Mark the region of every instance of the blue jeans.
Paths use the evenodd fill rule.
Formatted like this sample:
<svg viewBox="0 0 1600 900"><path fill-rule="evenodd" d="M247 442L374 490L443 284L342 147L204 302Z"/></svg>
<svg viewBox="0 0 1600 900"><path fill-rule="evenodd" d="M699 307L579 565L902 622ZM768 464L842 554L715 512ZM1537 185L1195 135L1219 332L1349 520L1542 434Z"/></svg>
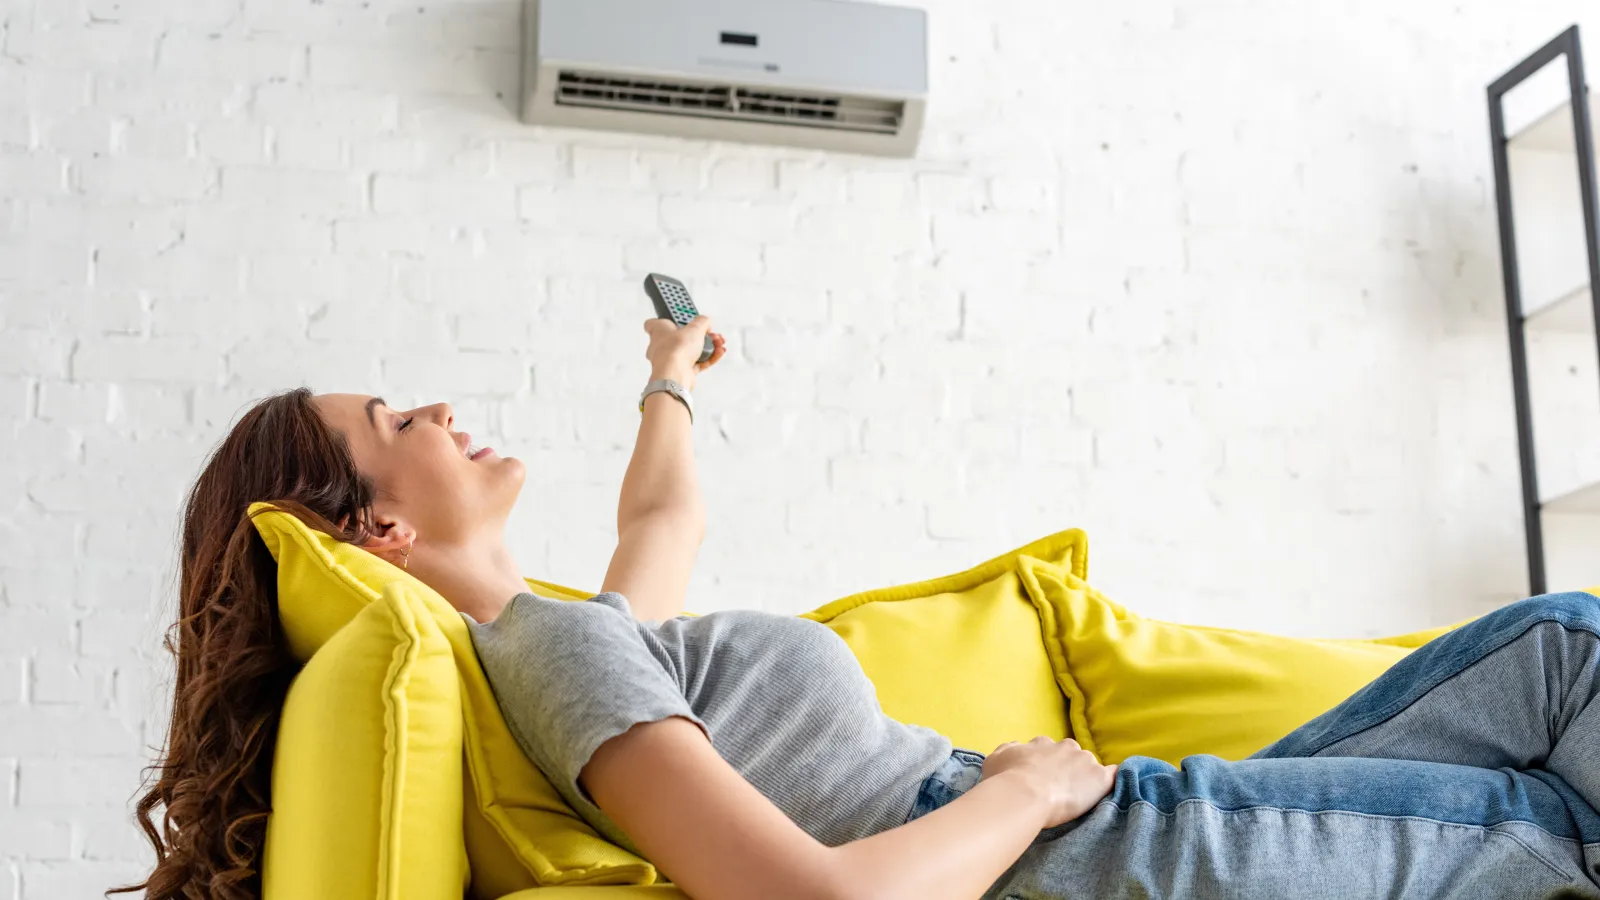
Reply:
<svg viewBox="0 0 1600 900"><path fill-rule="evenodd" d="M1600 898L1600 640L1600 599L1583 592L1538 596L1502 608L1419 648L1339 705L1242 761L1195 754L1177 766L1139 755L1121 762L1110 795L1079 818L1044 830L983 896L987 900L1150 898L1330 898ZM984 754L960 748L923 786L907 822L949 802L977 782Z"/></svg>

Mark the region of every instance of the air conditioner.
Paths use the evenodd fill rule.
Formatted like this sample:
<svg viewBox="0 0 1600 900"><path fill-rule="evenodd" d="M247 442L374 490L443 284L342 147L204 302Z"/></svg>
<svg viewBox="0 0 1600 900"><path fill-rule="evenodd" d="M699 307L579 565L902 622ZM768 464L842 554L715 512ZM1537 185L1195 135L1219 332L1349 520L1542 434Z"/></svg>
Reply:
<svg viewBox="0 0 1600 900"><path fill-rule="evenodd" d="M923 10L847 0L526 0L522 114L527 123L781 144L894 156L913 156L919 139L927 89L926 15Z"/></svg>

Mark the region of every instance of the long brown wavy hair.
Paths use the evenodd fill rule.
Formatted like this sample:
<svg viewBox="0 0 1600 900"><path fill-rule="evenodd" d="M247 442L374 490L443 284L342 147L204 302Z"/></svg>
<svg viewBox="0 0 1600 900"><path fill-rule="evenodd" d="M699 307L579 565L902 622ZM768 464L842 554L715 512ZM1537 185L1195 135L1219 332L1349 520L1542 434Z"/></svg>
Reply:
<svg viewBox="0 0 1600 900"><path fill-rule="evenodd" d="M165 634L163 645L175 658L176 672L170 729L156 762L145 769L147 790L137 802L135 819L155 848L155 868L143 883L109 889L106 895L144 890L147 900L253 900L261 896L260 866L271 799L271 767L282 703L299 665L291 656L278 618L276 564L247 513L251 502L268 501L333 537L359 545L368 539L376 485L358 471L345 435L327 425L311 402L312 390L303 387L268 396L250 408L211 455L186 499L181 539L181 573L178 617ZM349 531L334 525L348 517ZM162 808L159 828L155 823L156 808Z"/></svg>

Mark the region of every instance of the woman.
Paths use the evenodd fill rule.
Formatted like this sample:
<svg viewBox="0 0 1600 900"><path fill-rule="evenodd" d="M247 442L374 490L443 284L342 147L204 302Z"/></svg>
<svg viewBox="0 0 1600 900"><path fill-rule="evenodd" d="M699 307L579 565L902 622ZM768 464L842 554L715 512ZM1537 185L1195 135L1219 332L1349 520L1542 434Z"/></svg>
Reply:
<svg viewBox="0 0 1600 900"><path fill-rule="evenodd" d="M403 566L444 595L464 616L500 706L524 750L579 813L614 841L643 853L695 900L727 898L1356 897L1600 897L1600 603L1587 594L1552 595L1516 603L1425 645L1347 701L1243 762L1191 756L1180 769L1142 756L1105 766L1071 741L1006 742L985 755L884 715L857 661L832 630L809 620L748 610L682 616L684 593L705 522L692 459L690 408L669 392L650 392L620 495L617 547L598 596L580 604L531 595L502 535L525 474L520 460L473 449L445 403L397 412L375 397L298 390L264 400L246 414L209 461L188 499L183 536L181 615L174 627L177 678L171 728L156 782L137 809L158 858L147 897L256 897L277 714L293 671L274 612L274 564L244 511L256 499L295 509L308 523ZM702 316L680 330L661 318L645 322L652 376L685 386L726 352L720 335L707 362L695 362L711 322Z"/></svg>

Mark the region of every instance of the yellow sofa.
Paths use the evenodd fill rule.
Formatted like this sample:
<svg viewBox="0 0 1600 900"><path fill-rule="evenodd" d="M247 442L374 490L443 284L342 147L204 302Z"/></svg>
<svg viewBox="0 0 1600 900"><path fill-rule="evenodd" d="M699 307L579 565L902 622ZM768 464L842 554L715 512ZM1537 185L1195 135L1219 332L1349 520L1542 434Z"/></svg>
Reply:
<svg viewBox="0 0 1600 900"><path fill-rule="evenodd" d="M278 563L280 619L293 652L305 663L287 697L277 743L263 873L266 900L456 900L609 900L685 897L650 863L604 840L570 810L513 741L479 667L463 620L438 594L395 566L307 527L289 513L258 503L250 507L256 526ZM1135 752L1174 760L1195 752L1242 757L1336 703L1442 629L1389 639L1305 641L1243 631L1176 625L1144 619L1104 598L1087 583L1087 540L1075 529L1052 534L954 575L850 595L803 614L836 630L858 656L889 716L941 730L958 746L987 752L1005 740L1073 736L1109 763ZM527 578L534 593L580 602L594 593Z"/></svg>

